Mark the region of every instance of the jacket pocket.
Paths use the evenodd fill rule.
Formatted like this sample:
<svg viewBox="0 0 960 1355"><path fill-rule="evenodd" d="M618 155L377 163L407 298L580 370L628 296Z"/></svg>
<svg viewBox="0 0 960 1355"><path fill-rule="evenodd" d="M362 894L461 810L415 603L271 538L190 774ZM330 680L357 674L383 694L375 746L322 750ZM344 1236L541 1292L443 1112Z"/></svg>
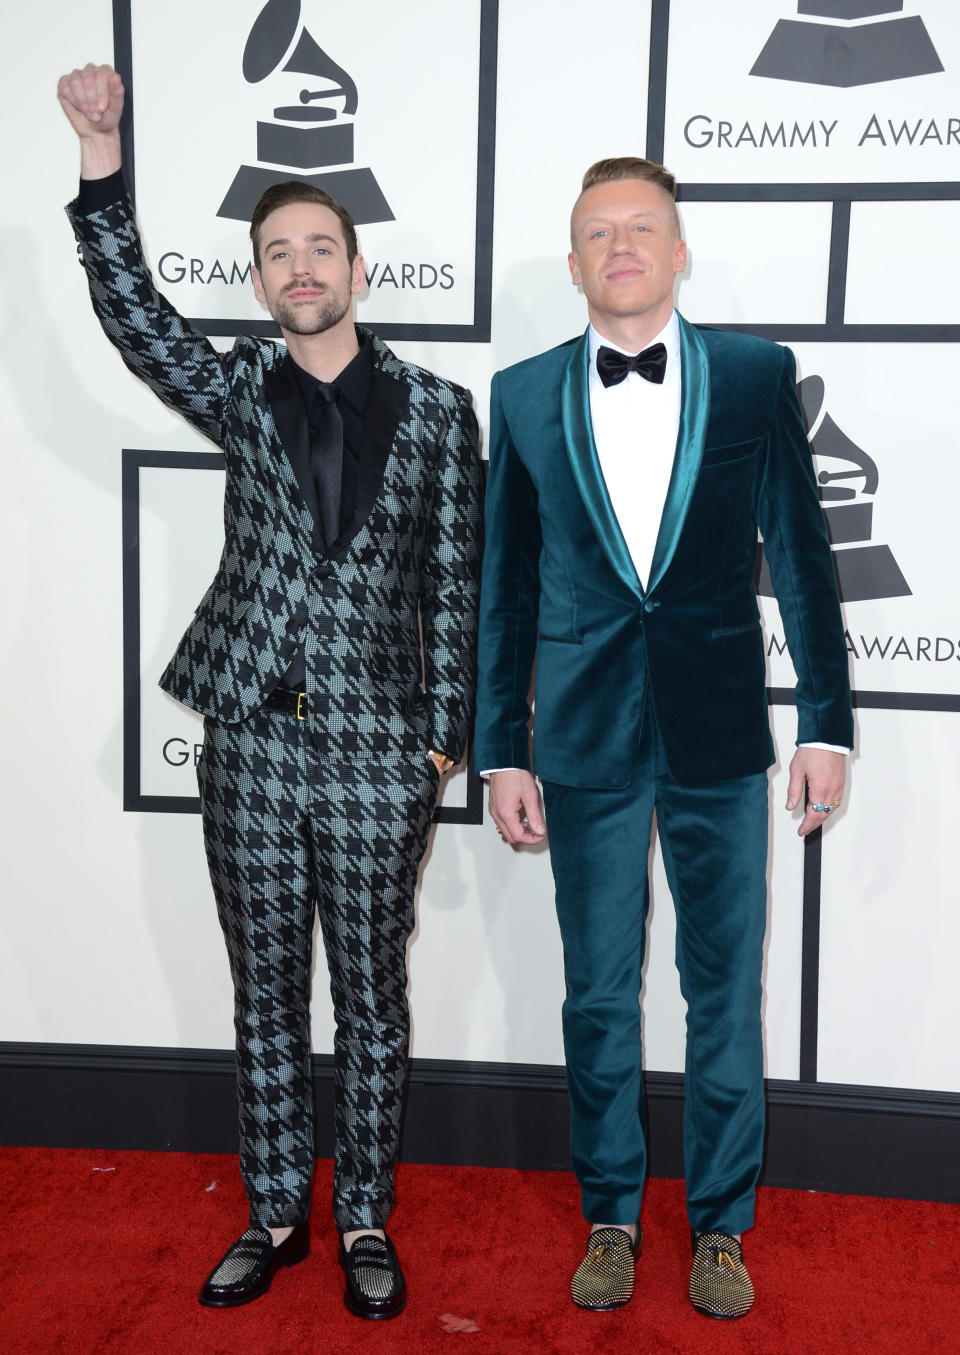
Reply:
<svg viewBox="0 0 960 1355"><path fill-rule="evenodd" d="M209 622L226 622L232 625L238 621L252 604L253 598L213 584L206 592L197 607L195 615Z"/></svg>
<svg viewBox="0 0 960 1355"><path fill-rule="evenodd" d="M748 633L752 631L761 629L761 623L759 619L741 625L717 628L711 632L711 638L716 639Z"/></svg>
<svg viewBox="0 0 960 1355"><path fill-rule="evenodd" d="M761 439L752 439L750 441L722 446L705 448L701 465L701 470L709 470L716 467L727 466L755 459L759 454L762 444Z"/></svg>
<svg viewBox="0 0 960 1355"><path fill-rule="evenodd" d="M371 679L408 686L420 683L422 675L422 660L420 646L383 644L365 640L362 646L362 660L364 669Z"/></svg>

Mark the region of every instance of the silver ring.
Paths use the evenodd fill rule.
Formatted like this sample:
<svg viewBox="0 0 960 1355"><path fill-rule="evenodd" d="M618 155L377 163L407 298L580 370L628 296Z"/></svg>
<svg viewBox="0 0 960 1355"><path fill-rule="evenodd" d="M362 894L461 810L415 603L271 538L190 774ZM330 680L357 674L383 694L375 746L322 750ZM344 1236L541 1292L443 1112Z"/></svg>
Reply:
<svg viewBox="0 0 960 1355"><path fill-rule="evenodd" d="M837 798L829 806L821 802L808 802L808 808L816 812L828 815L835 811L841 805L841 798Z"/></svg>

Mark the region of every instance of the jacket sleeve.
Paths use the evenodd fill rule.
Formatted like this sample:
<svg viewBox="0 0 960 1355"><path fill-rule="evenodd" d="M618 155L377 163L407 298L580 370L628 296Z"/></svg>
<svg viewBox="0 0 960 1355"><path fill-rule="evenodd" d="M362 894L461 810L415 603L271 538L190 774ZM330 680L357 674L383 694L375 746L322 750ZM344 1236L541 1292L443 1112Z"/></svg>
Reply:
<svg viewBox="0 0 960 1355"><path fill-rule="evenodd" d="M515 447L503 407L499 377L495 375L491 393L491 443L485 507L486 541L482 579L478 653L478 686L474 754L478 768L531 768L528 723L531 715L529 695L536 646L539 603L539 562L541 537L536 488Z"/></svg>
<svg viewBox="0 0 960 1355"><path fill-rule="evenodd" d="M820 742L852 748L854 739L847 652L832 555L817 494L811 452L796 391L795 359L790 349L783 349L783 362L770 431L766 466L759 493L758 519L790 654L798 679L795 690L798 719L797 743Z"/></svg>
<svg viewBox="0 0 960 1355"><path fill-rule="evenodd" d="M467 391L458 391L454 411L440 438L438 479L429 524L421 586L420 603L427 702L431 728L431 747L458 760L462 755L473 711L476 669L476 633L482 545L482 473L477 422Z"/></svg>
<svg viewBox="0 0 960 1355"><path fill-rule="evenodd" d="M187 418L202 434L221 445L228 389L224 361L205 337L195 331L157 291L144 259L132 207L126 196L86 215L74 200L66 209L80 247L94 310L107 337L119 351L127 367L159 396L164 403Z"/></svg>

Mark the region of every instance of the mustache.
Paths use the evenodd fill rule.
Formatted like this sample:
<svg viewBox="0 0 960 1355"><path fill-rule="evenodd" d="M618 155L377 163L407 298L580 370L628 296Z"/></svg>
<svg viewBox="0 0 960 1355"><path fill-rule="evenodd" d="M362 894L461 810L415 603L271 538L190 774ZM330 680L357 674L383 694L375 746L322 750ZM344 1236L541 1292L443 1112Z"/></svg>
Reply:
<svg viewBox="0 0 960 1355"><path fill-rule="evenodd" d="M317 282L308 282L300 280L289 284L283 288L281 295L285 296L290 294L294 291L306 288L325 294L327 289L325 284Z"/></svg>

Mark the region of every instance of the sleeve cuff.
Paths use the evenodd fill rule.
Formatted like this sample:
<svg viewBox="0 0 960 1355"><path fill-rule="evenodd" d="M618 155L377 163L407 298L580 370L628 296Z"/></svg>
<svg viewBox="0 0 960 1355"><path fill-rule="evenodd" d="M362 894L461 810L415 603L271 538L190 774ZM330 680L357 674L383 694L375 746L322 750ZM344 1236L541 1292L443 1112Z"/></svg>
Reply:
<svg viewBox="0 0 960 1355"><path fill-rule="evenodd" d="M88 216L107 208L124 199L127 194L122 169L102 178L90 179L81 178L76 204L77 215Z"/></svg>

